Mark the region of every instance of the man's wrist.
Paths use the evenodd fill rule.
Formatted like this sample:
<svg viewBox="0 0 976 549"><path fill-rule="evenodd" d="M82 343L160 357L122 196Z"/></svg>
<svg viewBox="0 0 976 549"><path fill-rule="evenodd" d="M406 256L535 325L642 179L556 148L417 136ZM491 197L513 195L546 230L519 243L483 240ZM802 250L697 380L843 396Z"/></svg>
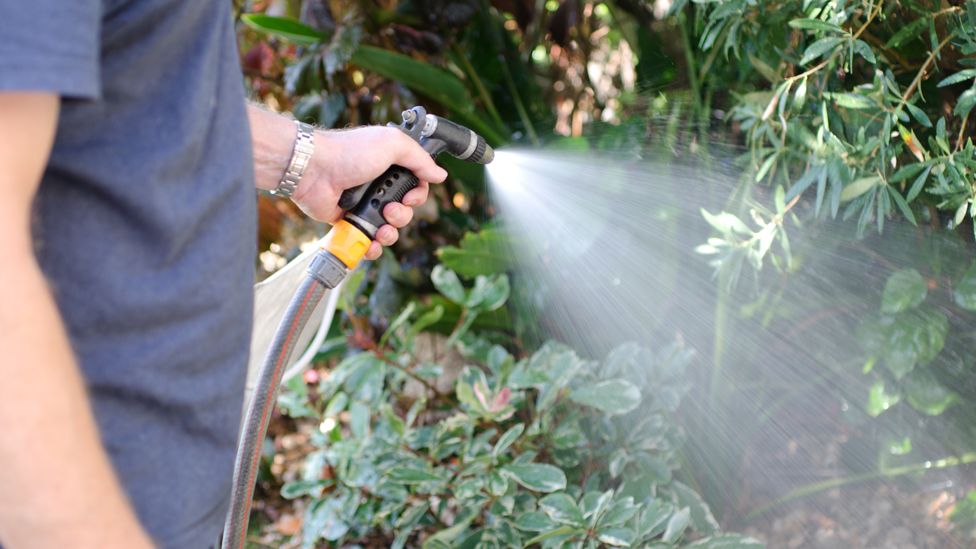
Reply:
<svg viewBox="0 0 976 549"><path fill-rule="evenodd" d="M283 175L275 189L271 191L272 194L286 198L291 198L294 194L307 170L315 150L314 126L295 120L296 132L292 153Z"/></svg>

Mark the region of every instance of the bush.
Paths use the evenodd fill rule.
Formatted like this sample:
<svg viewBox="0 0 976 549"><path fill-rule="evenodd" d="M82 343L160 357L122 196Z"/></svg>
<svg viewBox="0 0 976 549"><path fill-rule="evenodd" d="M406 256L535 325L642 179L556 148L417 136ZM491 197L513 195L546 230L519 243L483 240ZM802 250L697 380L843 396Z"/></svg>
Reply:
<svg viewBox="0 0 976 549"><path fill-rule="evenodd" d="M636 345L620 346L598 363L583 359L567 346L552 341L521 360L469 330L470 318L502 307L508 296L508 278L502 275L476 277L473 288L465 288L453 271L438 266L432 277L441 294L462 308L461 320L449 338L424 331L444 314L440 306L424 310L409 304L389 326L375 348L347 356L318 387L314 398L285 397L290 414L323 420L314 440L318 450L307 457L304 478L283 486L285 496L309 498L304 524L304 541L310 547L320 538L337 544L369 541L395 547L517 547L537 544L543 547L635 546L676 547L694 539L693 547L762 547L748 538L722 534L706 503L690 488L674 478L683 433L672 417L688 387L684 373L691 354L677 345L654 354Z"/></svg>

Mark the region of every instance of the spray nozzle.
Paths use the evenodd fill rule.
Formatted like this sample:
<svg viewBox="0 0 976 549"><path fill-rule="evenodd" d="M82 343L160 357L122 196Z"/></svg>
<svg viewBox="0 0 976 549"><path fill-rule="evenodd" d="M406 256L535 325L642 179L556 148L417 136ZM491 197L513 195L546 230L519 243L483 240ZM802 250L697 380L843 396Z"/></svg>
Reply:
<svg viewBox="0 0 976 549"><path fill-rule="evenodd" d="M423 146L426 151L435 156L443 151L461 160L482 164L489 164L494 159L494 151L480 135L465 127L444 118L427 113L423 107L415 106L402 113L402 123L399 127Z"/></svg>

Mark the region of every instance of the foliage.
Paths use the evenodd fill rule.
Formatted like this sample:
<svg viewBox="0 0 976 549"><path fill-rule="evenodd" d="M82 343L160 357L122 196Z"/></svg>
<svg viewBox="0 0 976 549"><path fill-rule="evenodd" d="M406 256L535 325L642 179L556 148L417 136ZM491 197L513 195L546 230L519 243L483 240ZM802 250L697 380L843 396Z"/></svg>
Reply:
<svg viewBox="0 0 976 549"><path fill-rule="evenodd" d="M470 322L461 320L447 340L463 355L463 369L418 355L418 341L440 313L407 306L389 327L376 348L348 356L301 406L289 399L289 411L322 421L313 443L320 448L307 458L304 478L283 486L285 497L308 497L304 536L307 547L320 539L339 544L382 534L392 546L455 547L626 547L656 542L656 547L692 546L697 547L762 547L750 538L718 534L718 526L703 500L690 488L674 479L682 433L671 419L688 387L683 373L691 354L676 345L655 354L632 344L619 347L599 363L583 359L566 346L551 342L521 360L469 330ZM462 320L503 306L509 294L506 275L478 276L472 288L466 288L454 272L439 266L431 278L445 298L462 307ZM441 390L453 370L453 389Z"/></svg>

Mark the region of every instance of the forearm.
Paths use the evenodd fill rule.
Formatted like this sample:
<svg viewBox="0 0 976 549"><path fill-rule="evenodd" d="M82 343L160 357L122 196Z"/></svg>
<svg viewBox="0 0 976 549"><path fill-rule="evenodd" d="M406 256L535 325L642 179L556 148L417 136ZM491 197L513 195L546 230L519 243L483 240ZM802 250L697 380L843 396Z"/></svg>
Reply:
<svg viewBox="0 0 976 549"><path fill-rule="evenodd" d="M0 290L0 347L5 352L0 368L0 424L5 427L0 441L0 542L10 549L58 547L148 547L148 542L127 504L100 443L81 380L51 296L30 254L22 253L9 258L19 268L6 270Z"/></svg>
<svg viewBox="0 0 976 549"><path fill-rule="evenodd" d="M248 113L251 130L253 149L255 180L256 188L264 190L272 190L276 188L283 175L291 156L296 136L296 126L294 122L285 116L264 109L252 104L248 104Z"/></svg>
<svg viewBox="0 0 976 549"><path fill-rule="evenodd" d="M30 232L30 205L50 150L58 113L58 99L51 94L0 94L0 254L6 265L0 272L0 418L4 433L0 437L0 543L8 549L61 547L84 548L140 548L150 546L115 479L108 458L102 449L85 391L56 308L33 254Z"/></svg>

